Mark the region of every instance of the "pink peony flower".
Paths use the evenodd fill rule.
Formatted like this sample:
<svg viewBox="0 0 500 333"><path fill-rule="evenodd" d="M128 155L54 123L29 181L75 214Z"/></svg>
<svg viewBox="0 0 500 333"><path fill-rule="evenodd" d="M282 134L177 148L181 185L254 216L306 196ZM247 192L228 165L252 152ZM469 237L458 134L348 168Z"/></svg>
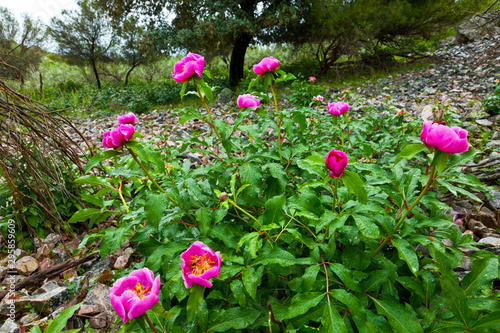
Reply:
<svg viewBox="0 0 500 333"><path fill-rule="evenodd" d="M335 102L333 103L328 103L328 112L332 114L333 115L341 115L348 111L349 110L349 106L347 103L343 102Z"/></svg>
<svg viewBox="0 0 500 333"><path fill-rule="evenodd" d="M468 145L467 138L468 132L460 127L451 127L437 123L433 123L433 121L426 121L423 126L420 137L423 143L430 147L436 148L441 151L452 154L460 153L468 151Z"/></svg>
<svg viewBox="0 0 500 333"><path fill-rule="evenodd" d="M313 76L312 76L308 78L310 79L309 80L313 82L317 79Z"/></svg>
<svg viewBox="0 0 500 333"><path fill-rule="evenodd" d="M242 94L244 95L240 95L237 99L237 103L238 107L243 108L256 107L260 106L260 101L257 97L250 94Z"/></svg>
<svg viewBox="0 0 500 333"><path fill-rule="evenodd" d="M221 264L220 251L214 252L210 247L199 241L195 241L187 250L180 255L182 261L181 265L184 282L186 288L190 288L195 283L209 288L212 287L212 283L208 280L213 277L218 277L220 270Z"/></svg>
<svg viewBox="0 0 500 333"><path fill-rule="evenodd" d="M174 72L172 75L176 82L184 82L190 80L195 73L200 79L204 68L204 57L197 54L192 53L188 53L188 55L176 63L174 67Z"/></svg>
<svg viewBox="0 0 500 333"><path fill-rule="evenodd" d="M107 148L112 148L114 149L119 147L117 146L115 146L112 141L111 136L111 131L108 131L103 134L102 145Z"/></svg>
<svg viewBox="0 0 500 333"><path fill-rule="evenodd" d="M154 277L154 273L146 267L132 272L126 277L120 278L115 282L110 290L110 300L113 307L124 323L131 319L139 317L154 306L159 300L160 282L160 276Z"/></svg>
<svg viewBox="0 0 500 333"><path fill-rule="evenodd" d="M274 70L278 68L280 61L272 57L268 57L263 59L262 58L261 62L256 65L253 66L254 72L258 75L265 75L265 74Z"/></svg>
<svg viewBox="0 0 500 333"><path fill-rule="evenodd" d="M135 125L136 123L136 116L132 113L130 112L128 113L117 117L118 123L122 125L127 124Z"/></svg>
<svg viewBox="0 0 500 333"><path fill-rule="evenodd" d="M125 142L129 141L135 132L133 125L127 124L120 125L116 129L104 133L102 143L104 147L116 149L122 147Z"/></svg>
<svg viewBox="0 0 500 333"><path fill-rule="evenodd" d="M324 101L324 98L320 95L313 97L313 100L316 101Z"/></svg>
<svg viewBox="0 0 500 333"><path fill-rule="evenodd" d="M347 155L344 152L333 149L326 155L325 162L326 166L330 171L329 176L333 178L338 178L342 176L347 165L348 161Z"/></svg>

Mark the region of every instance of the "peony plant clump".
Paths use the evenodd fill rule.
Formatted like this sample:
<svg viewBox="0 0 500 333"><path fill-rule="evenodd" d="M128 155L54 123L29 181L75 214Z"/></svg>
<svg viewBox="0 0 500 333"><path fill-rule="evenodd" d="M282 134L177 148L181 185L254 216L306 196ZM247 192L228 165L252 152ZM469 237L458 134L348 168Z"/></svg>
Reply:
<svg viewBox="0 0 500 333"><path fill-rule="evenodd" d="M130 114L119 117L119 126L103 134L103 148L86 165L87 175L75 181L89 185L88 206L75 213L69 222L89 221L91 227L113 216L116 225L85 236L82 245L100 239L100 254L102 258L116 251L125 240L135 243L142 260L117 275L109 297L119 318L116 325L120 332L408 332L494 332L500 329L500 301L493 287L498 275L498 256L480 248L470 235L464 234L445 213L450 208L438 198L448 192L481 201L473 192L485 190L476 177L461 172L461 166L473 159L476 152L470 144L468 133L458 126L449 127L440 122L425 122L401 114L381 116L376 109L357 113L350 106L359 104L354 94L345 91L337 95L322 94L329 104L285 109L277 102L276 87L283 82L297 79L279 68L279 60L269 57L254 66L255 76L248 89L251 93L237 97L239 112L232 124L214 116L212 88L206 85L203 56L190 53L173 67L173 77L184 86L193 85L205 112L188 107L178 111L180 125L198 119L209 125L210 135L183 138L181 147L166 147L144 140L130 128L140 121ZM196 165L177 157L187 152L197 152L211 157ZM453 270L461 264L466 255L472 262L470 273L458 274ZM268 95L271 100L267 105L255 96Z"/></svg>

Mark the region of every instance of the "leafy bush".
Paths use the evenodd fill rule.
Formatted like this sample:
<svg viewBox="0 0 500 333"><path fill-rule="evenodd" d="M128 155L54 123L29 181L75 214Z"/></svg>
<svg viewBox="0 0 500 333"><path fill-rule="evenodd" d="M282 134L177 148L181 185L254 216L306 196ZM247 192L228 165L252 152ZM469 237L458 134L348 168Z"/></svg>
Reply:
<svg viewBox="0 0 500 333"><path fill-rule="evenodd" d="M100 253L102 258L119 248L128 235L145 259L134 268L147 267L162 278L159 305L150 310L153 325L177 332L267 331L310 332L492 332L500 326L500 302L492 290L493 280L498 277L498 257L489 252L477 249L471 235L464 235L444 213L449 207L438 200L438 192L458 193L480 202L470 190L484 190L476 177L461 173L461 166L475 156L474 150L451 155L420 144L421 122L401 115L383 116L368 108L356 119L344 113L344 120L320 115L309 106L298 109L279 110L271 117L261 110L242 109L232 126L211 117L209 108L206 117L190 107L179 111L179 124L198 118L213 129L215 138L191 136L181 148L161 148L140 139L128 141L123 149L103 151L94 156L85 167L87 172L108 160L101 177L91 173L76 180L95 192L83 198L96 207L80 210L70 219L71 224L89 219L91 227L105 216L115 214L118 226L87 235L80 246L100 238ZM222 267L211 288L185 287L179 257L195 241L200 241L221 254ZM340 178L331 178L325 166L325 155L333 149L345 151L350 162ZM250 82L252 87L267 91L272 82L289 80L294 77L279 70L276 78L268 74ZM184 152L199 152L214 157L211 164L193 165L189 159L181 163L173 157ZM454 270L464 259L463 249L468 249L473 269L460 281ZM120 332L137 332L146 325L142 316L123 325ZM212 101L212 90L200 79L194 78L206 101ZM345 102L357 104L348 93ZM247 122L251 110L258 116Z"/></svg>
<svg viewBox="0 0 500 333"><path fill-rule="evenodd" d="M497 84L497 85L492 96L487 97L483 99L482 103L484 110L493 114L500 114L500 84Z"/></svg>

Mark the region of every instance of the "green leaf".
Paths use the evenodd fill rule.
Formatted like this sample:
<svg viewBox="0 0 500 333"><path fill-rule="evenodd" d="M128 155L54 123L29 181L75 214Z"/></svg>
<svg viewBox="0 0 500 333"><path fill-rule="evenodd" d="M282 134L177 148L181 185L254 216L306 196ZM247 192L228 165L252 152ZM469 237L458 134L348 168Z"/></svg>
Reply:
<svg viewBox="0 0 500 333"><path fill-rule="evenodd" d="M325 292L310 292L306 293L299 293L295 295L292 299L291 304L287 307L287 311L282 319L290 319L306 313L310 309L318 304L325 296ZM280 321L281 319L276 318Z"/></svg>
<svg viewBox="0 0 500 333"><path fill-rule="evenodd" d="M415 251L412 247L409 242L403 239L392 239L391 244L395 246L398 251L398 255L400 259L405 261L413 274L416 276L419 269L419 263L417 255Z"/></svg>
<svg viewBox="0 0 500 333"><path fill-rule="evenodd" d="M114 252L120 247L123 242L124 235L127 229L123 227L119 227L118 229L109 228L105 230L105 232L103 236L99 247L100 251L101 258L103 259L110 253Z"/></svg>
<svg viewBox="0 0 500 333"><path fill-rule="evenodd" d="M437 172L438 170L437 175L440 175L446 168L450 155L449 153L443 152L439 150L436 150L433 160L431 163L431 166L436 166Z"/></svg>
<svg viewBox="0 0 500 333"><path fill-rule="evenodd" d="M453 195L457 196L457 192L468 197L478 202L482 202L482 200L472 193L461 188L453 185L441 178L438 178L436 181L450 191Z"/></svg>
<svg viewBox="0 0 500 333"><path fill-rule="evenodd" d="M64 310L55 317L49 324L45 329L44 332L61 332L64 327L66 326L67 322L80 307L83 303L79 303Z"/></svg>
<svg viewBox="0 0 500 333"><path fill-rule="evenodd" d="M286 174L284 170L282 165L277 163L268 163L263 166L263 170L264 170L268 169L271 176L277 179L279 182L281 189L284 189L287 183L286 176Z"/></svg>
<svg viewBox="0 0 500 333"><path fill-rule="evenodd" d="M335 274L339 277L346 287L350 289L351 290L358 292L362 292L362 290L360 286L353 278L352 272L349 268L348 270L344 265L337 263L330 263L329 265Z"/></svg>
<svg viewBox="0 0 500 333"><path fill-rule="evenodd" d="M330 295L340 302L346 305L349 310L358 320L362 321L366 321L366 312L364 308L361 304L358 298L351 293L343 289L335 289L330 291Z"/></svg>
<svg viewBox="0 0 500 333"><path fill-rule="evenodd" d="M257 320L261 313L258 310L251 308L235 307L237 308L230 308L223 312L211 325L214 325L205 332L223 332L227 331L231 329L240 330L244 329L248 327Z"/></svg>
<svg viewBox="0 0 500 333"><path fill-rule="evenodd" d="M395 164L396 164L401 160L404 158L408 160L412 159L415 155L427 149L427 146L423 144L411 144L402 149L400 153L398 155L394 163Z"/></svg>
<svg viewBox="0 0 500 333"><path fill-rule="evenodd" d="M466 295L471 296L476 294L483 289L487 288L491 288L492 282L494 279L498 277L498 269L499 263L497 258L486 258L484 259L475 259L472 264L471 272L468 273L463 279L462 283L462 287L465 291Z"/></svg>
<svg viewBox="0 0 500 333"><path fill-rule="evenodd" d="M348 191L356 196L360 202L366 204L367 202L367 192L365 188L362 180L357 173L348 170L344 170L344 174L340 178L345 186L347 187Z"/></svg>
<svg viewBox="0 0 500 333"><path fill-rule="evenodd" d="M212 219L212 212L208 207L204 207L199 209L195 212L195 217L198 222L198 227L202 235L206 235L208 233Z"/></svg>
<svg viewBox="0 0 500 333"><path fill-rule="evenodd" d="M265 206L265 210L262 216L264 220L264 224L270 224L274 223L278 224L284 216L283 208L286 203L286 196L283 194L278 196L275 196L266 201Z"/></svg>
<svg viewBox="0 0 500 333"><path fill-rule="evenodd" d="M89 218L95 215L100 214L102 213L100 209L90 208L86 208L78 211L68 220L68 223L84 222L85 221Z"/></svg>
<svg viewBox="0 0 500 333"><path fill-rule="evenodd" d="M87 163L84 170L84 173L88 173L90 170L101 162L109 158L123 154L123 152L122 151L110 150L105 150L107 151L102 151L94 155Z"/></svg>
<svg viewBox="0 0 500 333"><path fill-rule="evenodd" d="M147 223L151 224L157 231L162 217L166 209L167 205L167 199L166 195L162 193L163 194L149 194L146 200L144 209L146 213Z"/></svg>
<svg viewBox="0 0 500 333"><path fill-rule="evenodd" d="M443 302L447 305L450 311L463 323L466 329L469 325L469 310L466 299L466 295L464 291L453 278L447 275L443 275L441 278L442 298Z"/></svg>
<svg viewBox="0 0 500 333"><path fill-rule="evenodd" d="M338 333L347 333L348 331L346 326L342 318L334 307L333 310L331 304L326 304L321 320L322 326L321 332L329 333L333 332Z"/></svg>
<svg viewBox="0 0 500 333"><path fill-rule="evenodd" d="M490 313L478 319L471 328L471 332L479 333L480 332L494 332L494 330L499 330L500 328L500 311L497 311Z"/></svg>
<svg viewBox="0 0 500 333"><path fill-rule="evenodd" d="M190 289L190 295L187 304L186 308L187 312L187 318L188 322L191 322L198 311L198 309L201 303L202 303L204 299L204 295L205 287L194 283Z"/></svg>
<svg viewBox="0 0 500 333"><path fill-rule="evenodd" d="M423 333L423 329L418 319L413 312L410 311L406 308L399 304L394 303L371 298L375 303L378 313L386 317L393 328L399 333L417 333L421 332Z"/></svg>
<svg viewBox="0 0 500 333"><path fill-rule="evenodd" d="M380 233L378 227L373 220L365 216L357 214L354 214L353 217L355 221L357 226L362 234L366 237L369 238L373 238L371 239L378 237Z"/></svg>
<svg viewBox="0 0 500 333"><path fill-rule="evenodd" d="M241 280L237 279L236 279L231 282L230 287L231 290L234 296L238 302L240 306L246 306L246 301L245 288Z"/></svg>
<svg viewBox="0 0 500 333"><path fill-rule="evenodd" d="M257 289L261 284L263 274L264 270L264 266L260 266L256 271L253 267L248 267L247 269L243 270L242 276L242 280L245 287L245 288L250 296L254 299L256 299L257 293Z"/></svg>
<svg viewBox="0 0 500 333"><path fill-rule="evenodd" d="M94 186L101 186L109 188L113 187L112 186L107 180L101 178L94 175L86 175L88 176L83 176L74 180L75 183L80 184L86 184Z"/></svg>

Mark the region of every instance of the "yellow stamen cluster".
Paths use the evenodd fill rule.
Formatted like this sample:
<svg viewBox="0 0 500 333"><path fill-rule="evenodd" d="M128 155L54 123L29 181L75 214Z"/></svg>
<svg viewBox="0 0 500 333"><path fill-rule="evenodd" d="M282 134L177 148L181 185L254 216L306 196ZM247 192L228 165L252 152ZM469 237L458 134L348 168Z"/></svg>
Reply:
<svg viewBox="0 0 500 333"><path fill-rule="evenodd" d="M211 268L212 268L215 263L215 261L214 261L209 258L207 258L207 253L206 253L202 256L197 255L191 256L192 260L191 259L190 264L192 268L192 274L196 275L197 276L202 274Z"/></svg>
<svg viewBox="0 0 500 333"><path fill-rule="evenodd" d="M145 297L147 292L148 294L149 292L150 287L144 288L145 287L138 282L137 283L134 289L129 289L131 290L141 299Z"/></svg>

